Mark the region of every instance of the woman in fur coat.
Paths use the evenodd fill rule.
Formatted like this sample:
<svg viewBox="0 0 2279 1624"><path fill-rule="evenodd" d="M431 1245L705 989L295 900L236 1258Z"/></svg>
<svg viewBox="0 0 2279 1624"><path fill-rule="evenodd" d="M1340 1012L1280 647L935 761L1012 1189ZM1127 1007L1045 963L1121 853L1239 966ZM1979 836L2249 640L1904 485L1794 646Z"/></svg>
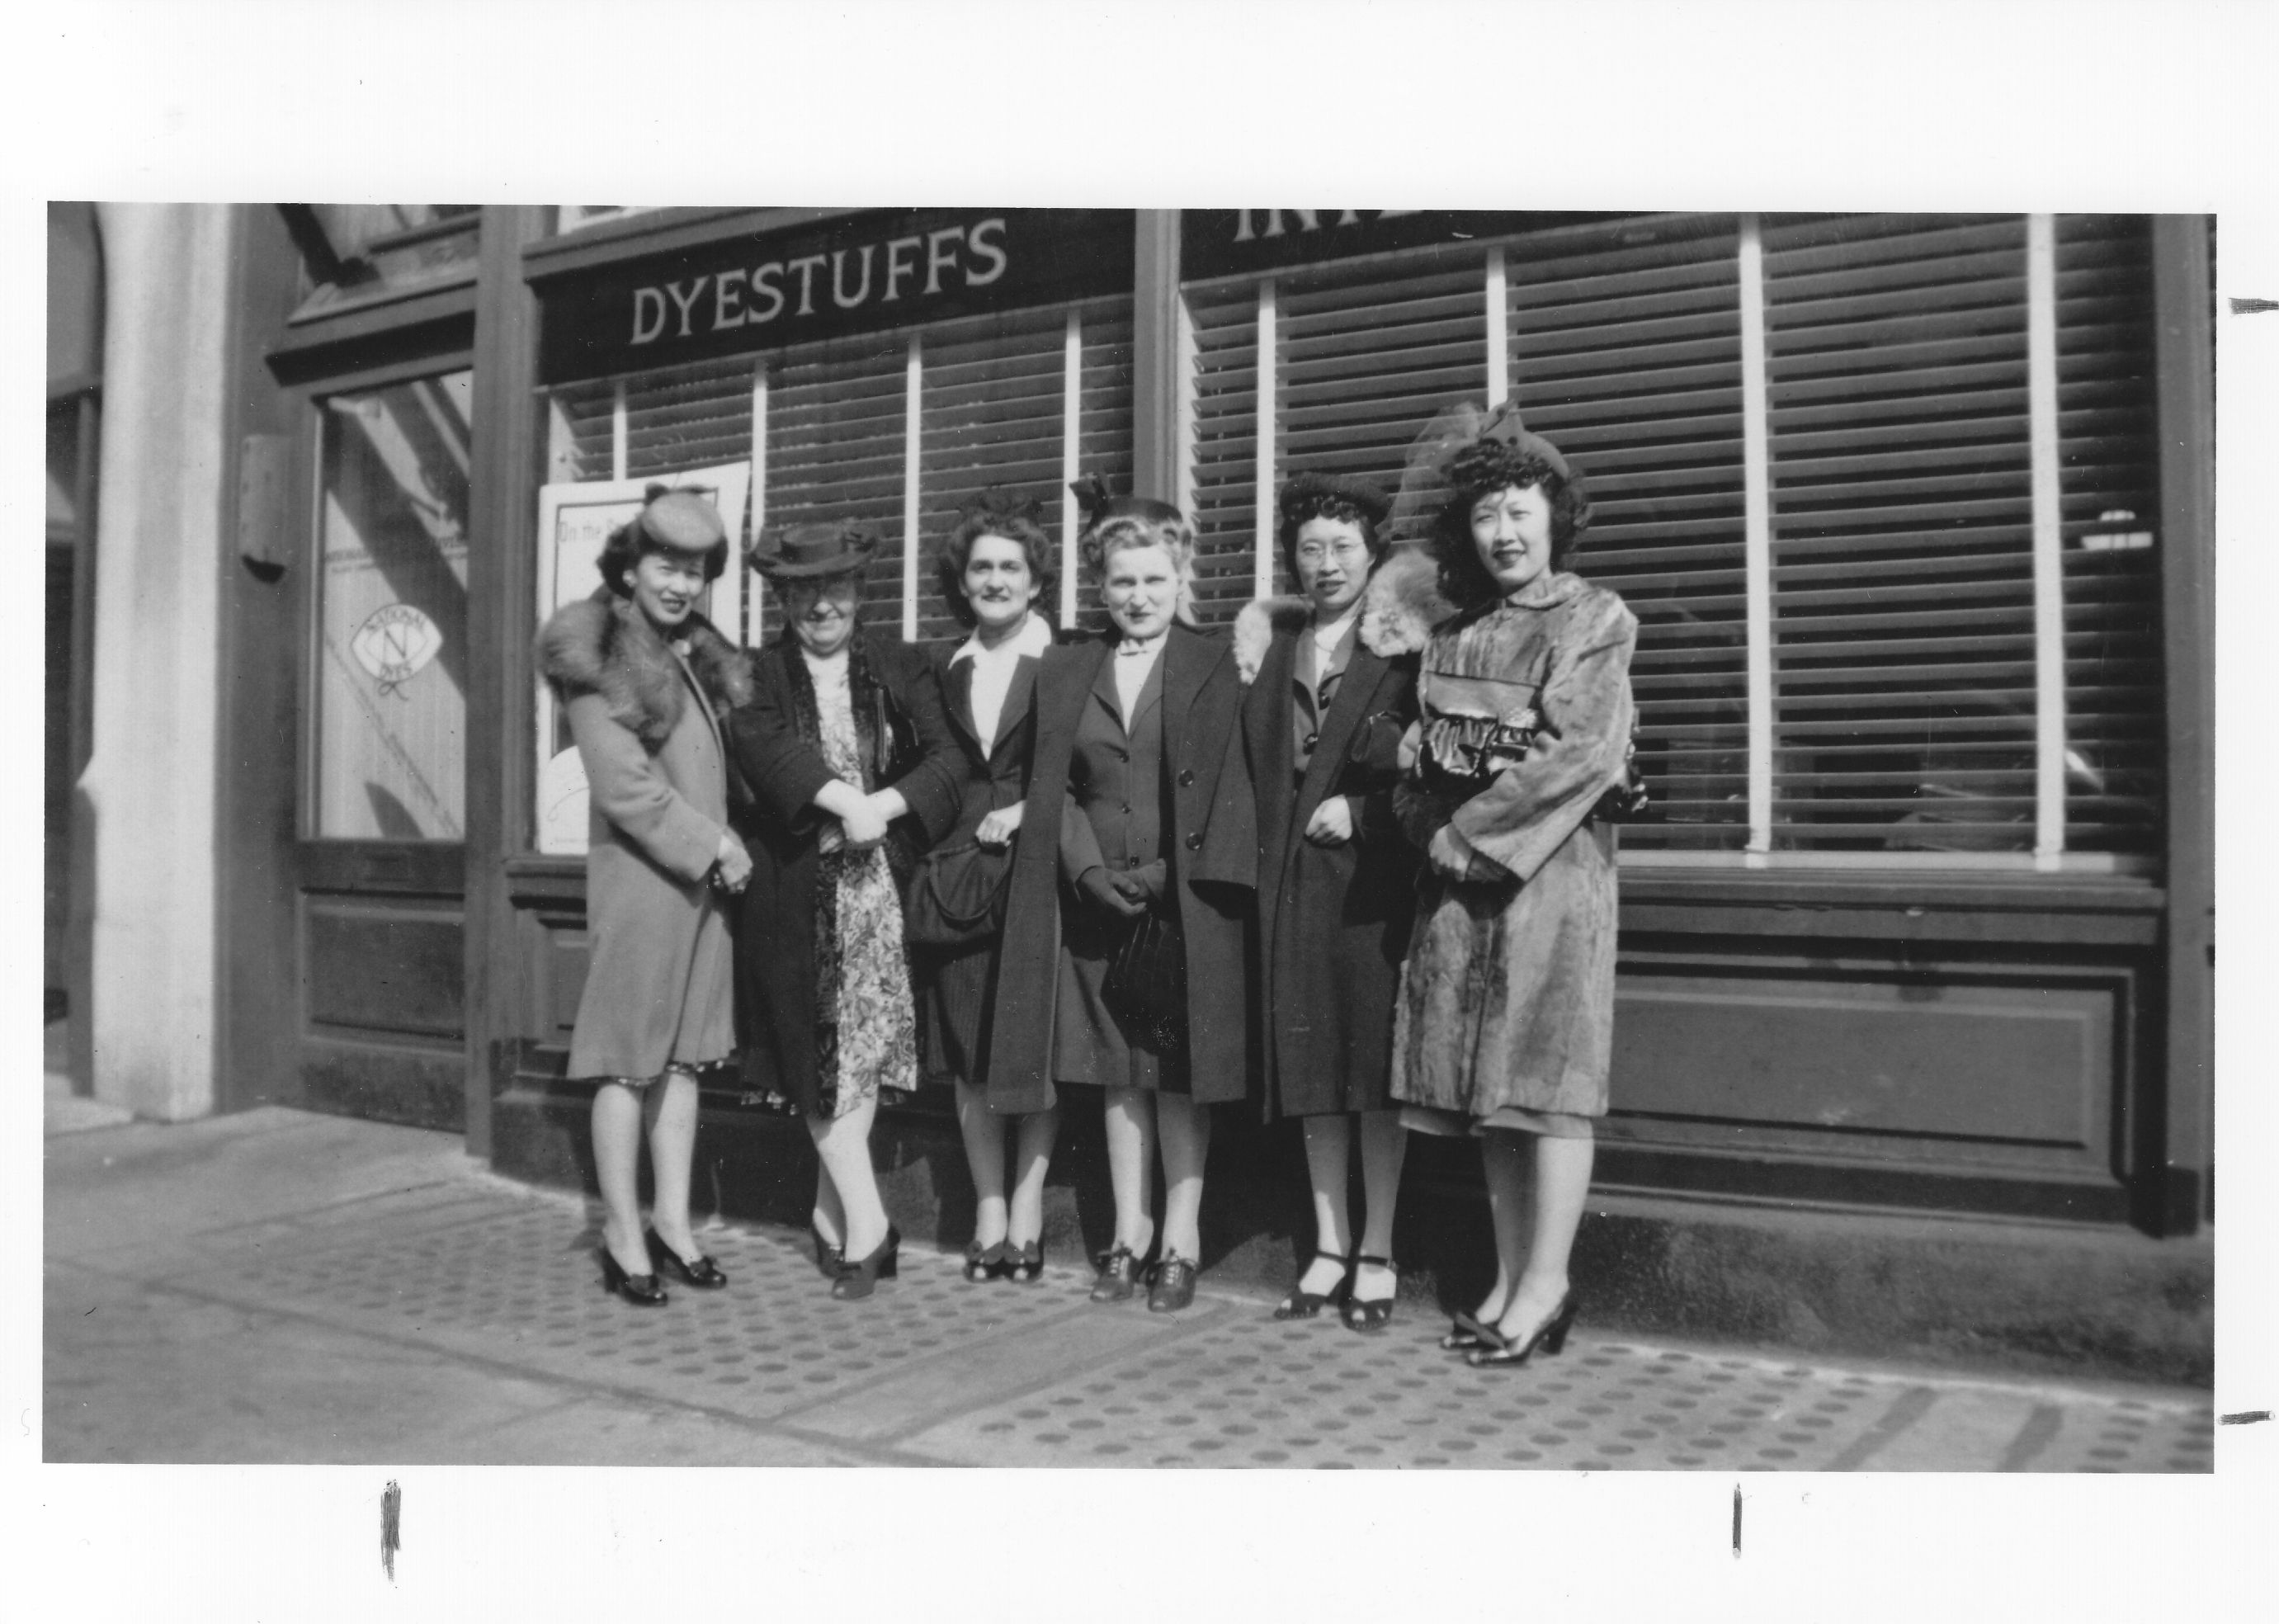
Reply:
<svg viewBox="0 0 2279 1624"><path fill-rule="evenodd" d="M1390 1322L1396 1288L1391 1226L1407 1138L1387 1087L1393 1005L1413 910L1416 853L1402 838L1391 812L1399 743L1414 715L1414 652L1387 659L1363 596L1387 550L1388 496L1362 481L1301 473L1280 491L1278 539L1285 566L1306 596L1252 603L1236 621L1236 658L1245 683L1244 725L1261 841L1256 932L1259 1035L1266 1120L1294 1116L1302 1121L1316 1226L1316 1253L1275 1317L1307 1320L1339 1303L1348 1328L1374 1332ZM1367 1208L1358 1249L1348 1213L1349 1160L1358 1134Z"/></svg>
<svg viewBox="0 0 2279 1624"><path fill-rule="evenodd" d="M1618 596L1565 570L1590 510L1580 481L1554 446L1525 430L1507 404L1439 467L1448 489L1434 532L1442 589L1461 611L1434 631L1422 661L1414 766L1395 797L1395 815L1428 860L1395 1023L1392 1088L1412 1128L1479 1137L1497 1247L1498 1274L1487 1299L1444 1339L1477 1365L1523 1364L1539 1345L1557 1353L1577 1309L1567 1266L1590 1183L1594 1120L1607 1112L1617 925L1615 837L1600 803L1623 782L1632 706L1628 674L1638 625Z"/></svg>
<svg viewBox="0 0 2279 1624"><path fill-rule="evenodd" d="M572 1036L569 1076L595 1081L590 1127L605 1213L602 1257L605 1286L637 1305L656 1306L668 1300L656 1272L661 1266L700 1289L725 1287L726 1277L695 1245L689 1223L689 1187L701 1072L733 1062L733 942L723 897L746 884L751 860L729 824L729 778L720 720L751 692L744 657L694 611L699 595L725 567L726 539L715 509L699 496L652 487L642 512L609 538L599 562L604 587L589 599L563 607L541 633L540 666L562 702L589 783L590 811L587 906L591 953ZM655 1228L643 1235L637 1195L637 1156L646 1114L653 1168Z"/></svg>

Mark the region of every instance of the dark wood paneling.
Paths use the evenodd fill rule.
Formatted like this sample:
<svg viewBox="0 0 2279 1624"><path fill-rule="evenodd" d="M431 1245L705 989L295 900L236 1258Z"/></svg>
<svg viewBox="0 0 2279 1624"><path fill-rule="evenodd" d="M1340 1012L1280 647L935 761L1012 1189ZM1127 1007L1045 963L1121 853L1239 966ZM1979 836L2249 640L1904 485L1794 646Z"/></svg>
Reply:
<svg viewBox="0 0 2279 1624"><path fill-rule="evenodd" d="M544 1035L549 1040L566 1045L570 1041L590 958L590 938L583 929L549 928L542 980L549 1025Z"/></svg>
<svg viewBox="0 0 2279 1624"><path fill-rule="evenodd" d="M303 842L299 858L303 885L310 890L456 897L463 892L467 860L464 848L457 843L393 843L351 841Z"/></svg>
<svg viewBox="0 0 2279 1624"><path fill-rule="evenodd" d="M547 212L543 208L491 206L483 212L479 263L470 532L486 543L470 552L467 621L470 640L466 792L466 1074L470 1078L465 1126L471 1154L489 1154L490 1099L509 1080L501 1055L518 1033L522 971L521 935L507 891L503 864L528 843L532 719L530 646L534 633L535 489L539 478L535 420L541 404L530 385L535 367L535 303L522 276L522 254L543 235Z"/></svg>
<svg viewBox="0 0 2279 1624"><path fill-rule="evenodd" d="M2109 989L1908 981L1905 983L1736 976L1710 963L1696 973L1625 975L1617 999L1614 1074L1622 1137L1684 1140L1690 1125L1728 1143L1738 1129L1778 1129L1791 1141L1830 1140L1830 1149L1875 1158L2011 1163L2021 1166L2092 1172L2106 1159L2114 1066L2113 994Z"/></svg>
<svg viewBox="0 0 2279 1624"><path fill-rule="evenodd" d="M221 1110L298 1101L299 1073L295 1051L301 1020L295 944L296 694L306 540L301 502L288 499L283 520L253 504L234 466L224 473L219 590L221 701L217 712L217 1082ZM239 242L233 260L230 448L241 453L249 441L282 450L288 490L308 489L297 427L303 404L275 382L262 358L281 332L299 290L298 260L274 208L242 204L233 211ZM245 561L249 543L266 562L257 570Z"/></svg>
<svg viewBox="0 0 2279 1624"><path fill-rule="evenodd" d="M2165 1233L2188 1234L2212 1214L2214 905L2214 365L2209 222L2204 215L2156 217L2152 231L2160 447L2162 590L2167 697L2168 874L2171 897L2166 972L2165 1118L2158 1124L2170 1189L2162 1192L2159 1225Z"/></svg>
<svg viewBox="0 0 2279 1624"><path fill-rule="evenodd" d="M310 1037L301 1046L302 1103L310 1110L454 1132L462 1131L465 1066L459 1049L368 1043L327 1037Z"/></svg>
<svg viewBox="0 0 2279 1624"><path fill-rule="evenodd" d="M458 908L382 899L318 897L307 899L304 916L308 1018L312 1026L341 1027L454 1039L464 1035L464 925Z"/></svg>

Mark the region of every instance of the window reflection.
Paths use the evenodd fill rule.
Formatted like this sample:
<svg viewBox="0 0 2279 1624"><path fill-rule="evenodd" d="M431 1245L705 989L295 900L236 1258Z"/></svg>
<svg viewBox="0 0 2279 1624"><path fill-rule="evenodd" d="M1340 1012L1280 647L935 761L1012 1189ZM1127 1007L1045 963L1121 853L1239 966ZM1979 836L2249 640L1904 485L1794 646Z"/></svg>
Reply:
<svg viewBox="0 0 2279 1624"><path fill-rule="evenodd" d="M325 401L318 623L316 833L320 838L456 841L464 834L468 475L470 464L472 373L463 371Z"/></svg>

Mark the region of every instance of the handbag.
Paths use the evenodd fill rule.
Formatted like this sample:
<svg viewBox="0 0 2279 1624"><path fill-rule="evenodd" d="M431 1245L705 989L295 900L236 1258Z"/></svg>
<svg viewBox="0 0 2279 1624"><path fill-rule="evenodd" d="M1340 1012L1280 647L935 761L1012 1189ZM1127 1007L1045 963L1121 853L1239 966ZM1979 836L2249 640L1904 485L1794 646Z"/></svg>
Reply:
<svg viewBox="0 0 2279 1624"><path fill-rule="evenodd" d="M1186 964L1183 933L1175 914L1152 907L1132 922L1112 959L1102 984L1102 997L1114 1013L1140 1028L1166 1052L1183 1047L1186 1035Z"/></svg>
<svg viewBox="0 0 2279 1624"><path fill-rule="evenodd" d="M914 945L938 948L961 947L985 941L1001 932L1005 914L1012 866L1012 848L987 848L974 840L928 852L915 866L905 895L904 922L907 939Z"/></svg>

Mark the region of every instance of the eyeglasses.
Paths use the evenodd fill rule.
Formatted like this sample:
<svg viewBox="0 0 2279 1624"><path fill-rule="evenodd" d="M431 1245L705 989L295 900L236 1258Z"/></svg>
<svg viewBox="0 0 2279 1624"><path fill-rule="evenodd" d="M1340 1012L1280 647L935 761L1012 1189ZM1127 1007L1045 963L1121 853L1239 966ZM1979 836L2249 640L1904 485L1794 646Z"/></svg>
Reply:
<svg viewBox="0 0 2279 1624"><path fill-rule="evenodd" d="M1295 558L1300 563L1317 565L1332 556L1341 563L1350 565L1367 558L1369 550L1365 543L1356 540L1342 540L1325 549L1321 543L1309 542L1301 544L1295 549Z"/></svg>

